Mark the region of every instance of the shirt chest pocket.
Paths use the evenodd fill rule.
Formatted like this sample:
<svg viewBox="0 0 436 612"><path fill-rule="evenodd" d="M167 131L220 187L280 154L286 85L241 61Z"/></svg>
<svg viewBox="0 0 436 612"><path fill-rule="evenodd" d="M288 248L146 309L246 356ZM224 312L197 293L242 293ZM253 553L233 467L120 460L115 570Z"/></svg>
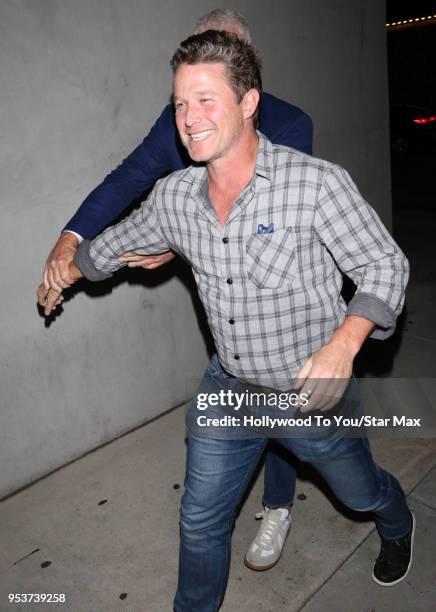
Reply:
<svg viewBox="0 0 436 612"><path fill-rule="evenodd" d="M296 275L296 264L295 251L293 247L293 243L292 228L283 228L268 234L253 235L248 241L246 245L247 263L247 271L249 279L257 286L261 288L279 288L284 284L288 284L292 282Z"/></svg>

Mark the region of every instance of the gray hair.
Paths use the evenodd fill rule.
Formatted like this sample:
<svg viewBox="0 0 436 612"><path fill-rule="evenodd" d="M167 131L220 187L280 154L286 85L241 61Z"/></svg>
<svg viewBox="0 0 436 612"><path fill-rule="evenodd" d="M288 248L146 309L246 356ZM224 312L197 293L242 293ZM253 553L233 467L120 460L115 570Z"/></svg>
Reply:
<svg viewBox="0 0 436 612"><path fill-rule="evenodd" d="M239 38L244 42L251 45L251 35L247 20L245 18L242 14L237 11L229 9L215 9L202 16L197 22L194 30L194 34L198 34L210 29L217 30L227 29L225 28L230 25L236 26L239 32Z"/></svg>

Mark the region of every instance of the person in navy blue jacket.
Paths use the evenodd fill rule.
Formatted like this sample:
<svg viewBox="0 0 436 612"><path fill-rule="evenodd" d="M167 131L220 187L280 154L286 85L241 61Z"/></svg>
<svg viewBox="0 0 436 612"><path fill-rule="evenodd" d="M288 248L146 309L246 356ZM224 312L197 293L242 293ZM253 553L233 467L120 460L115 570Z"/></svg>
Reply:
<svg viewBox="0 0 436 612"><path fill-rule="evenodd" d="M91 192L67 224L48 257L44 270L44 286L59 291L73 284L68 274L68 267L81 240L93 238L112 222L135 200L151 187L162 176L188 166L192 163L178 137L172 105L167 105L148 134L137 148ZM246 555L245 564L253 570L267 570L278 562L290 525L290 513L295 490L295 471L288 458L279 456L279 450L272 445L268 449L265 466L264 511L255 516L262 519L259 530ZM262 93L258 129L274 143L284 145L311 154L313 128L311 118L300 109L267 93ZM209 29L224 30L234 33L247 42L252 42L246 19L239 12L223 9L215 9L204 16L197 22L195 33L200 33ZM132 253L125 256L131 267L140 266L150 269L158 267L173 257L172 253L153 256L145 256Z"/></svg>

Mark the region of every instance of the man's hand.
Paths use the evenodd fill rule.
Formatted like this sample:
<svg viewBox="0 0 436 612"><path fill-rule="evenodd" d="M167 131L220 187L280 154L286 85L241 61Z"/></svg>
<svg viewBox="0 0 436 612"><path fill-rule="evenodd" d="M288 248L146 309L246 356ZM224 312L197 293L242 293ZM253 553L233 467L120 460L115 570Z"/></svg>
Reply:
<svg viewBox="0 0 436 612"><path fill-rule="evenodd" d="M156 255L141 255L134 252L128 252L119 257L119 260L127 263L128 267L134 268L135 267L142 267L145 269L150 270L155 269L166 263L175 257L174 253L170 251L162 254Z"/></svg>
<svg viewBox="0 0 436 612"><path fill-rule="evenodd" d="M299 391L300 397L308 397L308 403L300 406L301 413L316 410L326 411L331 409L342 397L352 373L354 354L348 351L346 347L341 347L332 341L323 347L316 353L310 357L298 374L296 387Z"/></svg>
<svg viewBox="0 0 436 612"><path fill-rule="evenodd" d="M39 305L44 306L44 312L45 316L49 316L64 299L62 292L58 292L50 288L48 290L42 282L37 289L37 297Z"/></svg>
<svg viewBox="0 0 436 612"><path fill-rule="evenodd" d="M332 409L342 397L352 373L352 368L354 359L364 341L375 327L373 321L357 316L348 316L343 323L336 331L329 343L309 358L298 374L295 388L299 390L300 396L306 396L309 400L307 404L300 404L300 411L305 412L316 410L326 411Z"/></svg>
<svg viewBox="0 0 436 612"><path fill-rule="evenodd" d="M43 283L47 291L51 289L58 293L62 293L62 290L73 284L74 280L71 276L69 267L72 262L79 243L78 237L71 233L65 232L59 238L49 255L44 268L43 279ZM40 290L38 287L38 295Z"/></svg>
<svg viewBox="0 0 436 612"><path fill-rule="evenodd" d="M49 316L64 299L62 294L63 290L59 291L51 288L52 287L47 288L44 283L41 283L38 288L37 293L37 297L39 305L43 306L45 316ZM83 276L81 272L73 262L70 262L67 272L70 279L71 277L72 283Z"/></svg>

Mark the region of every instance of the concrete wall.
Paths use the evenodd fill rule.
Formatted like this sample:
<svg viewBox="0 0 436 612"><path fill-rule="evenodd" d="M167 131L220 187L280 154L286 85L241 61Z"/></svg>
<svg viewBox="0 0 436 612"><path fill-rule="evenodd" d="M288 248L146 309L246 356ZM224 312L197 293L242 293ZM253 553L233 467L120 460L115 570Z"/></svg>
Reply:
<svg viewBox="0 0 436 612"><path fill-rule="evenodd" d="M206 364L206 352L188 289L176 274L162 273L159 278L138 271L127 283L122 275L110 287L77 292L50 326L46 327L35 306L35 289L40 280L43 263L62 226L93 186L144 137L170 94L169 57L179 41L190 33L197 17L217 5L212 1L186 0L6 0L0 4L0 98L1 272L2 286L0 306L1 345L0 396L0 497L184 400L193 391L193 380ZM265 89L304 108L315 119L315 153L343 164L389 224L390 213L384 13L383 3L370 0L249 0L235 0L232 4L249 18L256 43L263 55Z"/></svg>

